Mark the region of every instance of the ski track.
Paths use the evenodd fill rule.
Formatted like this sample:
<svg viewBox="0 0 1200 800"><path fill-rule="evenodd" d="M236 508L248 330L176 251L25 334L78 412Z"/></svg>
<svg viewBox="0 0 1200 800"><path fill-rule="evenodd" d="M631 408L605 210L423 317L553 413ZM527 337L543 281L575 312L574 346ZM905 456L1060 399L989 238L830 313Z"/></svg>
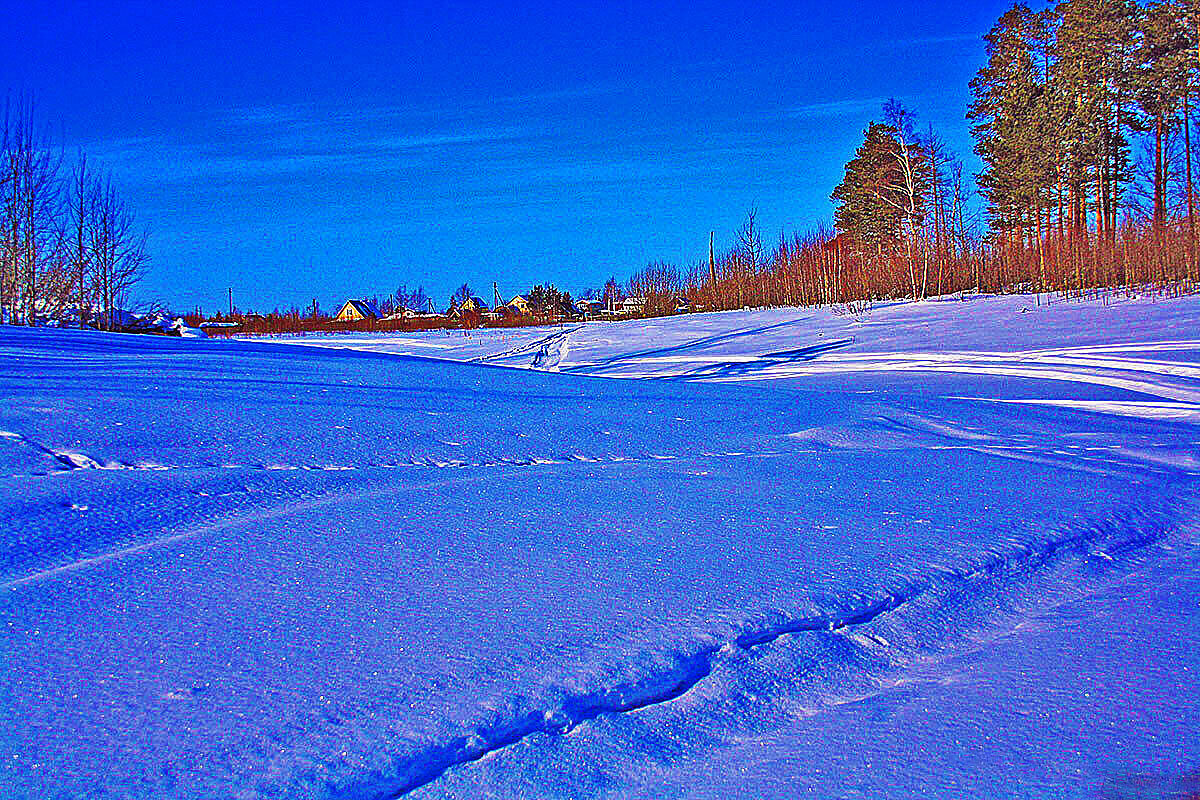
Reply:
<svg viewBox="0 0 1200 800"><path fill-rule="evenodd" d="M751 652L770 645L783 637L802 634L834 634L866 626L919 598L959 596L1013 576L1025 580L1070 558L1098 569L1113 568L1122 558L1164 542L1177 532L1169 512L1138 510L1128 517L1111 517L1084 528L1005 550L985 550L975 562L959 567L941 567L894 589L853 593L858 600L845 607L809 616L789 618L743 631L724 641L707 644L693 652L676 656L673 667L632 682L583 693L563 691L557 704L534 710L440 743L432 743L396 763L388 772L342 787L330 787L336 800L395 800L437 780L453 768L468 765L535 735L562 735L603 715L633 712L681 698L723 666L736 661L736 652ZM863 641L880 642L868 633L853 638L861 646Z"/></svg>
<svg viewBox="0 0 1200 800"><path fill-rule="evenodd" d="M630 464L677 460L687 456L704 460L735 458L771 458L789 455L789 451L763 450L752 452L729 451L715 452L710 451L679 453L638 452L629 454L606 453L596 454L573 452L542 455L503 455L472 459L449 459L432 456L423 456L343 464L333 463L308 463L294 464L271 462L249 464L220 462L169 465L144 461L131 462L119 461L99 462L84 454L72 452L68 454L38 445L37 449L53 459L50 472L33 471L7 476L38 478L64 475L80 470L112 470L166 472L197 472L217 469L277 472L299 471L332 472L371 470L432 469L459 469L463 470L511 467L535 467L572 464ZM17 439L16 435L0 432L0 438ZM21 441L31 441L21 436Z"/></svg>
<svg viewBox="0 0 1200 800"><path fill-rule="evenodd" d="M648 453L631 456L618 455L592 456L577 454L559 458L529 457L501 457L473 462L460 461L444 462L426 458L375 465L341 466L332 465L292 467L274 465L247 467L267 471L299 469L318 471L345 471L410 467L461 470L462 474L438 481L415 483L390 483L378 489L357 492L331 491L311 500L291 500L263 509L242 513L181 531L122 546L110 551L89 556L0 582L0 589L11 589L34 582L76 572L128 556L163 547L212 532L315 510L342 502L388 496L399 491L427 491L474 480L484 480L497 468L517 469L591 465L605 467L620 465L657 464L679 460L677 455ZM704 452L698 456L701 461L736 459L757 460L789 456L787 451L762 451L753 453L737 452ZM243 465L223 464L189 468L201 470L220 469L246 469ZM165 467L154 470L186 469Z"/></svg>
<svg viewBox="0 0 1200 800"><path fill-rule="evenodd" d="M702 358L629 358L607 363L606 367L631 365L662 367L653 371L629 371L597 370L587 364L572 364L563 370L597 377L644 378L673 378L718 383L791 379L833 374L924 372L1009 377L1100 385L1188 404L1200 403L1200 392L1192 388L1194 379L1200 378L1200 368L1178 363L1153 360L1075 357L1092 351L1054 350L1001 352L953 351L929 352L876 352L823 356L829 349L815 353L805 352L790 358L778 353L718 361ZM1142 351L1157 345L1174 345L1178 343L1153 343L1148 346L1133 344L1123 346L1128 350ZM1188 349L1200 349L1199 343L1188 343Z"/></svg>
<svg viewBox="0 0 1200 800"><path fill-rule="evenodd" d="M792 380L829 375L892 373L958 374L1099 386L1156 398L1160 406L1113 402L1102 406L1095 401L1045 403L1082 411L1188 422L1200 422L1200 391L1196 388L1200 367L1194 363L1153 358L1152 353L1200 352L1200 339L1180 339L1063 347L1004 350L874 351L844 352L855 345L856 337L841 337L795 347L764 352L724 352L728 347L756 336L777 334L806 324L804 320L793 320L717 333L664 346L625 353L588 355L589 342L574 351L581 359L568 361L568 339L586 326L564 329L507 350L462 359L472 363L617 379L674 379L711 383L732 383ZM517 357L530 354L528 362Z"/></svg>
<svg viewBox="0 0 1200 800"><path fill-rule="evenodd" d="M467 359L468 363L492 363L527 353L533 353L533 359L530 366L535 369L543 368L542 362L550 357L551 348L557 348L557 354L559 361L566 351L565 343L570 334L579 330L579 326L557 331L544 337L502 352L477 356Z"/></svg>
<svg viewBox="0 0 1200 800"><path fill-rule="evenodd" d="M253 512L239 514L188 529L46 569L0 583L0 589L15 589L24 585L77 572L128 556L168 546L175 543L210 533L308 512L339 503L359 499L363 500L393 495L398 491L426 491L481 478L481 475L465 475L438 481L396 486L392 485L372 490L348 493L343 491L330 492L312 500L290 501Z"/></svg>
<svg viewBox="0 0 1200 800"><path fill-rule="evenodd" d="M1146 419L1200 423L1200 404L1181 402L1126 401L1063 399L1012 399L973 397L956 397L950 399L971 400L982 402L1021 405L1037 405L1086 411L1124 417L1138 417Z"/></svg>
<svg viewBox="0 0 1200 800"><path fill-rule="evenodd" d="M350 463L232 463L168 464L146 461L97 461L82 453L64 453L39 446L40 451L54 459L50 470L8 474L12 478L40 478L63 476L82 470L170 472L202 472L214 470L232 470L266 472L337 472L429 469L478 470L511 467L524 468L574 464L640 464L663 461L780 458L804 452L793 450L777 450L663 453L648 452L591 454L576 452L541 455L496 456L474 459L450 459L428 456ZM1001 458L1011 458L1109 476L1121 474L1117 471L1080 462L1092 462L1109 466L1148 468L1168 467L1194 474L1200 462L1186 453L1167 461L1163 456L1113 445L1098 449L1123 458L1119 460L1076 452L1062 452L1053 457L1038 446L1017 441L1001 442L987 436L964 431L939 431L929 420L925 429L882 417L878 428L850 429L851 436L816 429L786 435L795 442L815 444L833 450L873 450L877 445L870 437L891 427L898 432L911 434L911 440L896 446L913 447L922 444L932 449L969 451ZM1033 400L1011 401L964 397L957 399L991 402L1038 404L1103 411L1084 401L1053 401ZM1164 410L1162 404L1148 404L1158 419L1180 419L1174 407ZM1095 403L1105 407L1119 404Z"/></svg>

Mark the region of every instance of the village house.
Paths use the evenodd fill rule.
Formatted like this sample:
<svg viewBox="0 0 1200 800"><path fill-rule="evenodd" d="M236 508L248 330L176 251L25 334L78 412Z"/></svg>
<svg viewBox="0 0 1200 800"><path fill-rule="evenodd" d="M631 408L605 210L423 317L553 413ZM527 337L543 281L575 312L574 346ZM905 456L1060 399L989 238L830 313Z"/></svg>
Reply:
<svg viewBox="0 0 1200 800"><path fill-rule="evenodd" d="M646 297L630 297L620 301L616 310L620 315L635 316L641 314L644 310L646 302Z"/></svg>
<svg viewBox="0 0 1200 800"><path fill-rule="evenodd" d="M534 308L526 296L520 295L516 295L504 306L513 314L519 316L530 316L534 314Z"/></svg>
<svg viewBox="0 0 1200 800"><path fill-rule="evenodd" d="M452 309L449 314L450 319L456 319L460 318L465 314L478 314L482 315L489 312L489 307L479 296L472 296L464 300Z"/></svg>
<svg viewBox="0 0 1200 800"><path fill-rule="evenodd" d="M605 302L601 299L579 299L574 302L574 312L584 317L601 313L605 308Z"/></svg>
<svg viewBox="0 0 1200 800"><path fill-rule="evenodd" d="M441 315L428 310L419 310L402 306L396 308L393 312L382 318L382 321L396 321L418 319L430 319L439 318Z"/></svg>
<svg viewBox="0 0 1200 800"><path fill-rule="evenodd" d="M584 315L580 313L572 302L563 301L555 305L554 315L555 321L574 320L582 319Z"/></svg>
<svg viewBox="0 0 1200 800"><path fill-rule="evenodd" d="M366 320L376 320L381 316L374 304L369 301L361 299L348 299L334 317L334 322L352 322Z"/></svg>

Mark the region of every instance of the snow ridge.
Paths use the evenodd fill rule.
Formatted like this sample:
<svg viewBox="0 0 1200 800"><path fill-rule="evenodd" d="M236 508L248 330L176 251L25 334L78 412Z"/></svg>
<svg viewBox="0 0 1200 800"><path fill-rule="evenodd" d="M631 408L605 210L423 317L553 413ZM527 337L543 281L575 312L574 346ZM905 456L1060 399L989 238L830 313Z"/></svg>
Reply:
<svg viewBox="0 0 1200 800"><path fill-rule="evenodd" d="M165 472L173 471L240 470L275 472L305 471L312 472L345 472L365 470L397 470L415 468L478 470L502 467L539 467L570 464L604 464L619 463L630 464L679 459L680 455L643 451L632 452L626 455L611 452L589 453L574 451L549 454L493 454L471 459L452 458L435 455L414 455L404 458L344 463L319 462L289 463L278 461L255 463L224 463L215 461L187 464L165 464L144 460L134 462L113 460L100 462L85 454L73 451L57 451L24 439L53 460L53 472L33 471L21 474L36 477L61 474L79 469L122 470ZM788 453L780 450L763 450L752 453L703 451L696 456L705 459L757 459L781 457ZM0 431L0 437L15 438Z"/></svg>
<svg viewBox="0 0 1200 800"><path fill-rule="evenodd" d="M120 465L102 464L84 454L65 450L57 450L43 445L18 432L0 431L0 438L12 440L28 446L53 459L58 470L93 469L138 468L131 465Z"/></svg>
<svg viewBox="0 0 1200 800"><path fill-rule="evenodd" d="M678 655L672 667L636 681L585 693L565 694L556 707L532 711L491 727L482 727L444 743L431 745L400 761L388 775L376 775L347 786L330 787L330 796L339 800L395 800L439 779L449 770L476 761L536 734L565 734L580 725L606 714L626 713L674 700L688 693L738 653L770 645L782 637L805 632L829 634L865 626L925 595L937 602L952 596L979 594L1007 579L1026 580L1054 565L1073 560L1099 570L1114 566L1121 555L1130 555L1168 539L1175 532L1177 516L1169 510L1132 509L1128 514L1114 515L1086 527L1013 547L985 552L977 561L958 568L942 568L893 589L861 594L841 608L836 600L829 603L835 610L806 617L788 618L737 634L730 641L709 643L690 654ZM868 634L865 639L881 642Z"/></svg>

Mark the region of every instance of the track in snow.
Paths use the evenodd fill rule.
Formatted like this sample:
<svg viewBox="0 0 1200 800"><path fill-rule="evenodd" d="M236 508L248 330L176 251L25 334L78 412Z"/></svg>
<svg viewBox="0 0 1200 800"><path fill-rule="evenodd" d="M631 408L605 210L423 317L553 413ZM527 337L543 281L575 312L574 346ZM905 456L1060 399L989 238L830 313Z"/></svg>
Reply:
<svg viewBox="0 0 1200 800"><path fill-rule="evenodd" d="M532 711L441 743L432 744L389 769L390 776L376 776L339 789L332 795L339 800L395 800L435 781L450 770L477 761L538 734L563 735L599 716L634 712L681 698L721 668L733 669L739 652L753 652L789 635L847 633L858 647L888 647L888 642L868 632L855 633L919 598L932 598L936 604L952 600L961 607L964 594L985 594L997 585L1023 581L1068 562L1089 567L1094 577L1103 571L1119 568L1119 561L1132 558L1178 533L1171 512L1142 510L1129 517L1110 519L1086 529L1070 531L1016 549L986 553L973 563L956 568L942 568L890 590L860 592L847 606L816 615L783 620L745 631L724 642L714 642L694 652L675 656L673 667L638 681L582 694L564 693L558 706ZM1194 533L1187 532L1183 542L1192 546Z"/></svg>

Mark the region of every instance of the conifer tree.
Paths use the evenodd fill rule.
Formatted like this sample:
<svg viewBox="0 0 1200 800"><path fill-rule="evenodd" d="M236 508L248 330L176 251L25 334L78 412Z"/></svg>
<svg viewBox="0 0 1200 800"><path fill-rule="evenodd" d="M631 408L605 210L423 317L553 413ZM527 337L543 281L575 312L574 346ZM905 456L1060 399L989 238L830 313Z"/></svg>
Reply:
<svg viewBox="0 0 1200 800"><path fill-rule="evenodd" d="M1015 238L1027 234L1033 221L1040 218L1039 190L1048 182L1054 166L1051 158L1056 148L1047 145L1052 136L1054 110L1044 76L1045 67L1037 62L1037 43L1045 39L1047 20L1023 5L1016 5L1003 15L985 38L988 61L971 82L973 101L968 113L976 143L976 151L987 168L977 177L980 188L988 203L989 216L993 229L1004 238Z"/></svg>
<svg viewBox="0 0 1200 800"><path fill-rule="evenodd" d="M1128 142L1125 132L1130 121L1130 98L1135 82L1139 8L1133 0L1066 0L1055 9L1059 20L1055 46L1055 61L1051 75L1054 96L1060 105L1064 149L1062 166L1069 194L1068 200L1072 230L1078 235L1086 235L1089 206L1095 213L1095 230L1102 236L1115 230L1122 188L1129 180Z"/></svg>
<svg viewBox="0 0 1200 800"><path fill-rule="evenodd" d="M920 222L929 190L925 154L920 144L914 141L903 142L895 126L872 122L864 133L864 140L845 169L845 178L832 194L835 205L835 227L866 251L873 250L878 254L886 247L900 242L907 225ZM912 165L911 175L906 174L905 159Z"/></svg>
<svg viewBox="0 0 1200 800"><path fill-rule="evenodd" d="M1184 5L1178 2L1163 1L1150 3L1145 11L1142 27L1137 94L1138 104L1145 118L1145 126L1154 136L1153 209L1153 231L1161 239L1167 220L1167 189L1169 165L1165 153L1167 139L1182 123L1192 65L1190 54L1192 39Z"/></svg>

